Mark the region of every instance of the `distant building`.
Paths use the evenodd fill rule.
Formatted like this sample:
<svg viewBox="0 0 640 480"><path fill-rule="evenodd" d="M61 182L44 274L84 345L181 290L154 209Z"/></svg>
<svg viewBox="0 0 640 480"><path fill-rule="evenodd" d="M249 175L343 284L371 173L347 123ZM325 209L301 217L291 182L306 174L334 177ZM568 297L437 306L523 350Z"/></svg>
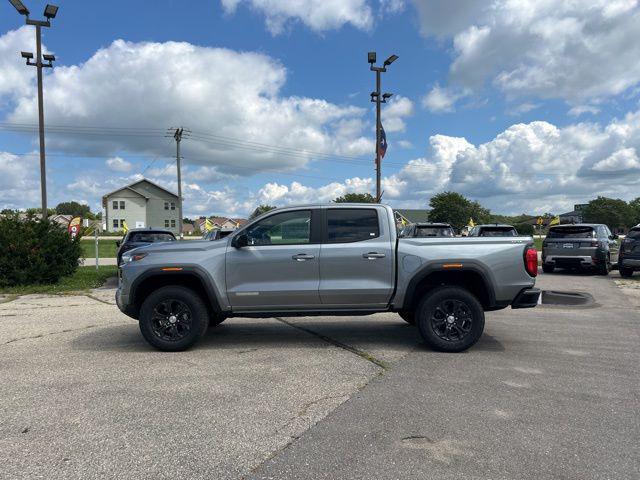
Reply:
<svg viewBox="0 0 640 480"><path fill-rule="evenodd" d="M104 223L108 232L117 232L123 230L125 221L129 229L150 227L157 228L165 228L177 235L179 229L178 196L172 192L146 179L143 179L113 191L103 196L102 203L105 212Z"/></svg>
<svg viewBox="0 0 640 480"><path fill-rule="evenodd" d="M584 219L583 213L588 205L586 204L576 204L573 211L564 213L559 215L561 224L583 223Z"/></svg>
<svg viewBox="0 0 640 480"><path fill-rule="evenodd" d="M236 229L241 227L245 225L248 221L247 219L239 218L235 218L219 217L215 216L213 217L209 217L209 219L212 224L214 229ZM205 227L206 217L201 217L196 220L195 225L196 230L205 231Z"/></svg>

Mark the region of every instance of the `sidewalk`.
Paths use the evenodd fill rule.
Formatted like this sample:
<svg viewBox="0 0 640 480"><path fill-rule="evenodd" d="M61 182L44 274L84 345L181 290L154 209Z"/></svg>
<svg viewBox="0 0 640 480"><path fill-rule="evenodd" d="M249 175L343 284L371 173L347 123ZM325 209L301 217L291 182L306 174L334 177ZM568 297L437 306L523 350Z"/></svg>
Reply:
<svg viewBox="0 0 640 480"><path fill-rule="evenodd" d="M115 258L99 258L99 265L102 266L116 266L117 264L117 259ZM96 260L95 258L85 258L83 262L83 266L95 266Z"/></svg>

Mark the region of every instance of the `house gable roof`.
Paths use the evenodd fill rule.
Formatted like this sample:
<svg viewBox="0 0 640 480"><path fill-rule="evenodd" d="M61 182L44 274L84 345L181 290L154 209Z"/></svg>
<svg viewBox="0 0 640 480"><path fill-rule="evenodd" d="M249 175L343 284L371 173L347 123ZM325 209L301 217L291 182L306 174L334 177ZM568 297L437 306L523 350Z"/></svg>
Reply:
<svg viewBox="0 0 640 480"><path fill-rule="evenodd" d="M102 196L104 205L107 199L107 198L122 190L127 189L145 198L145 199L149 199L149 197L134 188L138 184L145 182L163 191L176 198L177 198L177 195L169 190L145 178L144 178L127 185L126 185L104 195Z"/></svg>

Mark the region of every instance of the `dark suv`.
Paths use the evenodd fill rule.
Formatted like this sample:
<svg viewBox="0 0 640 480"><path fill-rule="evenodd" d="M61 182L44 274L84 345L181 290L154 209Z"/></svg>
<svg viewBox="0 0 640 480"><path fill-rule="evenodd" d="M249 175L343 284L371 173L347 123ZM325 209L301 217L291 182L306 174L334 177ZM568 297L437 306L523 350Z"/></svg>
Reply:
<svg viewBox="0 0 640 480"><path fill-rule="evenodd" d="M634 271L640 271L640 224L630 230L620 247L618 264L621 277L631 277Z"/></svg>
<svg viewBox="0 0 640 480"><path fill-rule="evenodd" d="M572 224L551 227L543 243L542 254L543 272L552 273L556 267L569 268L595 268L601 275L608 275L613 264L617 263L619 249L616 235L612 234L608 227L603 224Z"/></svg>
<svg viewBox="0 0 640 480"><path fill-rule="evenodd" d="M130 229L121 242L117 240L116 245L119 247L117 253L117 263L119 266L122 262L122 255L129 250L154 243L172 241L176 241L176 238L172 232L168 230L147 228L143 229Z"/></svg>
<svg viewBox="0 0 640 480"><path fill-rule="evenodd" d="M450 238L455 236L453 228L449 224L443 223L416 223L407 225L401 230L400 235L402 237L427 238L428 237L443 237Z"/></svg>

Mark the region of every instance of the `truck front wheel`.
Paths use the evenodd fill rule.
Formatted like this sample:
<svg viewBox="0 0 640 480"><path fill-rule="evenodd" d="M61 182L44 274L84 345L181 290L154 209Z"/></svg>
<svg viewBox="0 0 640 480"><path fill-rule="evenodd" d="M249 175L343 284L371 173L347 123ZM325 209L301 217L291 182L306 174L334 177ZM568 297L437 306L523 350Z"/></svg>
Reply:
<svg viewBox="0 0 640 480"><path fill-rule="evenodd" d="M167 351L182 351L196 343L205 332L209 324L209 315L205 304L199 295L190 289L179 286L166 286L155 291L147 297L141 307L139 321L140 329L143 336L151 345L160 350Z"/></svg>
<svg viewBox="0 0 640 480"><path fill-rule="evenodd" d="M473 294L462 288L450 286L443 286L430 291L425 296L420 303L416 312L416 321L421 335L428 346L436 350L447 352L461 352L473 346L480 338L484 329L484 312L481 304Z"/></svg>

